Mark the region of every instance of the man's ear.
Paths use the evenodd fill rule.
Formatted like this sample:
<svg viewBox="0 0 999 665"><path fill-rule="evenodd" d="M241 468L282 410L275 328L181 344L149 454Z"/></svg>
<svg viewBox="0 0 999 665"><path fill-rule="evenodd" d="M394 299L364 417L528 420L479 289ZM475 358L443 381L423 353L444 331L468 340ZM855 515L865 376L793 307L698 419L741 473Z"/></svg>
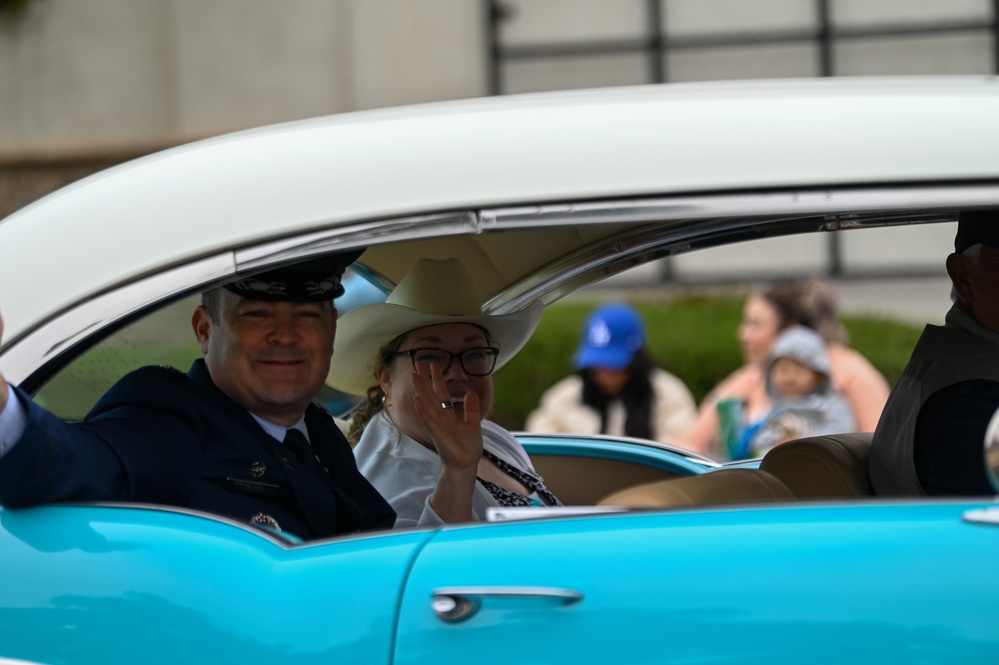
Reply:
<svg viewBox="0 0 999 665"><path fill-rule="evenodd" d="M192 327L200 347L203 354L207 354L212 322L211 316L203 306L198 306L192 316Z"/></svg>
<svg viewBox="0 0 999 665"><path fill-rule="evenodd" d="M968 258L958 253L952 253L947 257L946 264L946 268L951 280L956 294L959 301L966 306L971 306L973 299L973 292L971 286L971 272L972 268Z"/></svg>

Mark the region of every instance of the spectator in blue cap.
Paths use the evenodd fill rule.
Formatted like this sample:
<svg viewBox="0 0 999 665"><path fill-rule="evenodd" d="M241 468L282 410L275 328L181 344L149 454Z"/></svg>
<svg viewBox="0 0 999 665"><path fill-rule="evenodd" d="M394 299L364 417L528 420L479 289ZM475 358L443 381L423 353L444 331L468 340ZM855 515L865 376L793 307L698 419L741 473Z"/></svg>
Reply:
<svg viewBox="0 0 999 665"><path fill-rule="evenodd" d="M581 340L574 356L575 374L560 381L543 393L539 407L528 416L526 427L528 431L558 433L603 434L649 439L669 443L673 437L691 424L696 414L696 404L689 390L681 380L658 366L645 349L645 326L638 312L626 303L609 303L593 311L584 323Z"/></svg>

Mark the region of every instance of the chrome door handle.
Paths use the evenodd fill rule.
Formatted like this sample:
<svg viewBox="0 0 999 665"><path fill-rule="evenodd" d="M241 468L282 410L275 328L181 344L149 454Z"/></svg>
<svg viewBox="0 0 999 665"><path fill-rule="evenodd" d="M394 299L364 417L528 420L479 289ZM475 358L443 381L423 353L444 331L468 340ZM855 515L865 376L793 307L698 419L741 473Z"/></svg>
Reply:
<svg viewBox="0 0 999 665"><path fill-rule="evenodd" d="M583 600L582 592L570 589L550 587L517 586L469 587L448 587L435 589L432 593L431 607L440 620L450 623L455 623L471 618L480 608L484 597L552 599L564 607Z"/></svg>

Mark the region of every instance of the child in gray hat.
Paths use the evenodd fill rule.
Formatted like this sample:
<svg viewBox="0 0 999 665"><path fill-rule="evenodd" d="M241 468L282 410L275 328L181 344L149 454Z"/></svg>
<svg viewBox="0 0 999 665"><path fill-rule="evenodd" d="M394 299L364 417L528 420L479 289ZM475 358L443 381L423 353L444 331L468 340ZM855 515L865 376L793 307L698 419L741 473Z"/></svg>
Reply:
<svg viewBox="0 0 999 665"><path fill-rule="evenodd" d="M821 336L812 329L798 325L788 328L779 335L774 344L767 367L766 388L772 403L771 411L758 423L748 428L742 439L741 447L732 458L760 457L769 449L783 442L801 437L855 431L855 422L848 403L832 386L826 345Z"/></svg>

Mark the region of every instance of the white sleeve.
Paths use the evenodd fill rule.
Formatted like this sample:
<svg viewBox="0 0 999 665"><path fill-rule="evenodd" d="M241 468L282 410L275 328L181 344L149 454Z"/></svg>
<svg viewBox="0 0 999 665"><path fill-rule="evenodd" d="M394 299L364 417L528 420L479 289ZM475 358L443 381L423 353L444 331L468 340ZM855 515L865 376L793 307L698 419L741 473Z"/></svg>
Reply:
<svg viewBox="0 0 999 665"><path fill-rule="evenodd" d="M430 495L428 495L425 501L423 512L417 522L417 526L440 526L445 524L444 520L435 512L430 503ZM396 527L400 526L397 521Z"/></svg>

